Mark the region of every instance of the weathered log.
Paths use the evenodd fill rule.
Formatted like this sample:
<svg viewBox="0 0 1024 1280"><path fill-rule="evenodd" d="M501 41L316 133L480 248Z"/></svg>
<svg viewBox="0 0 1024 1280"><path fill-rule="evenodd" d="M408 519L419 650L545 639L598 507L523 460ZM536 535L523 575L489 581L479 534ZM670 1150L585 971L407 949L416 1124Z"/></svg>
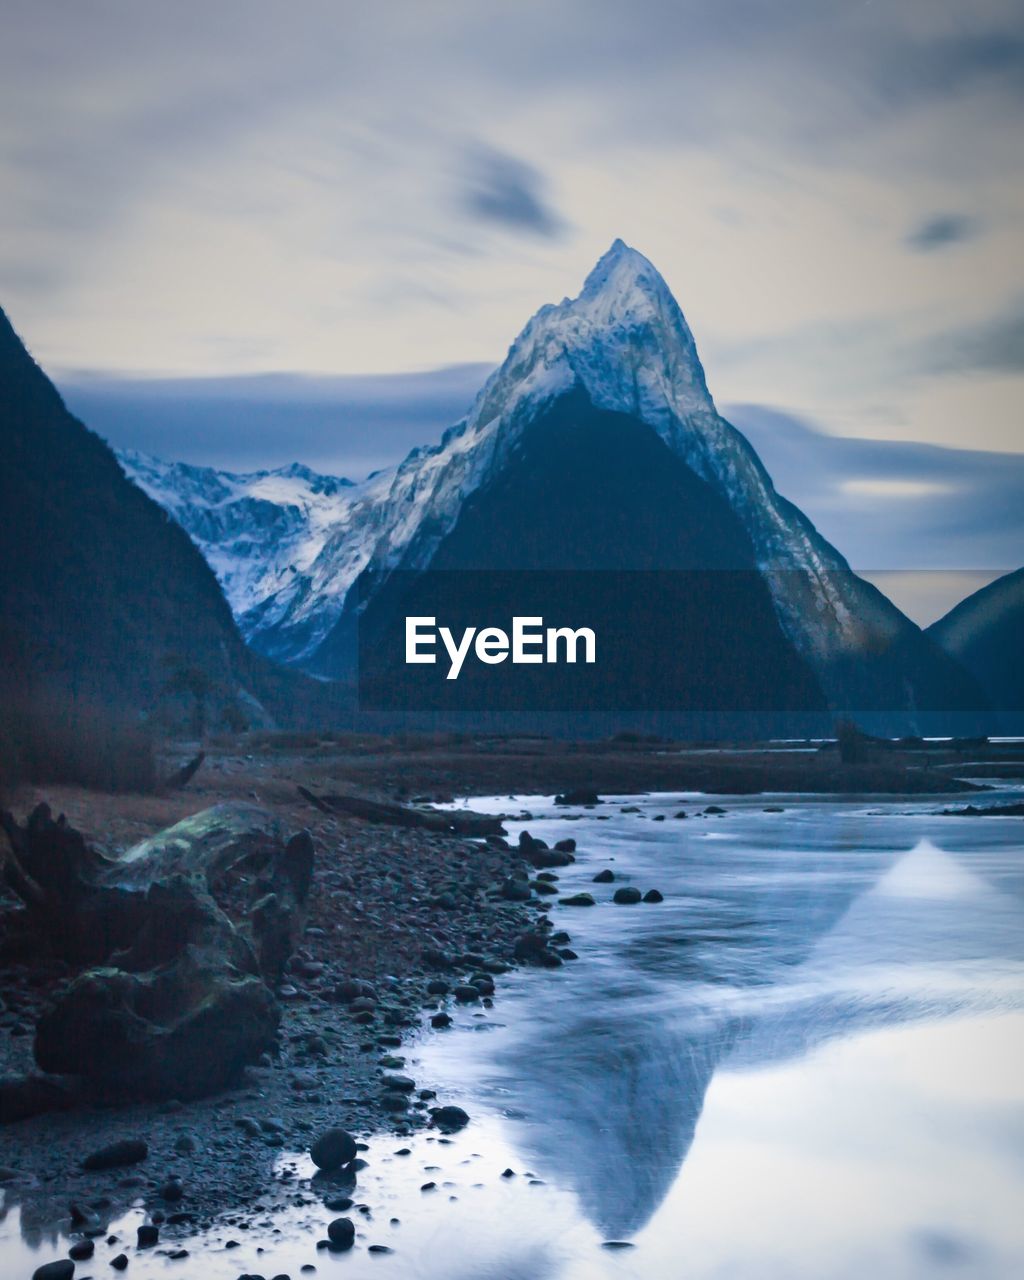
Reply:
<svg viewBox="0 0 1024 1280"><path fill-rule="evenodd" d="M359 796L337 794L317 796L304 787L299 785L298 790L305 799L324 812L339 813L380 824L424 829L440 833L479 836L505 833L501 816L484 815L463 811L448 811L426 806L408 806L393 802L374 800Z"/></svg>
<svg viewBox="0 0 1024 1280"><path fill-rule="evenodd" d="M34 1055L41 1070L54 1074L81 1076L123 1096L193 1098L225 1086L243 1066L270 1046L281 1015L275 999L259 973L257 959L250 945L195 878L178 875L151 885L145 895L149 912L131 948L114 956L111 967L93 968L76 978L37 1024Z"/></svg>
<svg viewBox="0 0 1024 1280"><path fill-rule="evenodd" d="M22 828L7 813L0 818L12 846L7 879L26 904L27 914L54 952L76 967L86 967L57 998L36 1029L35 1058L43 1071L80 1076L102 1086L149 1097L194 1097L220 1087L272 1042L280 1015L272 992L300 938L313 871L313 842L307 830L286 841L279 821L265 811L248 805L221 805L190 817L113 859L97 850L61 818L55 821L47 807L39 805Z"/></svg>
<svg viewBox="0 0 1024 1280"><path fill-rule="evenodd" d="M192 779L205 761L206 755L205 751L200 751L194 758L167 778L162 785L163 791L183 789Z"/></svg>

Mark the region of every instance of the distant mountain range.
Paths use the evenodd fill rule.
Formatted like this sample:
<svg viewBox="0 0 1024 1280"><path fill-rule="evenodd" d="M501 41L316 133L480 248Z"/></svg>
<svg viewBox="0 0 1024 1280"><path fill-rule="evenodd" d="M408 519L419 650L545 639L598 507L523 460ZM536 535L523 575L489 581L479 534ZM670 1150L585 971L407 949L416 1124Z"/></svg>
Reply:
<svg viewBox="0 0 1024 1280"><path fill-rule="evenodd" d="M320 475L299 463L276 469L240 474L176 462L165 462L134 450L120 450L115 453L126 474L184 528L214 570L236 618L240 620L274 594L290 587L296 576L308 572L322 550L328 533L338 524L354 484L346 479Z"/></svg>
<svg viewBox="0 0 1024 1280"><path fill-rule="evenodd" d="M277 668L245 645L213 572L184 530L125 476L110 448L68 412L61 398L0 311L0 561L0 712L14 703L66 708L68 699L133 712L152 711L169 699L186 704L197 688L208 705L211 729L226 715L230 724L264 724L302 705L308 680Z"/></svg>
<svg viewBox="0 0 1024 1280"><path fill-rule="evenodd" d="M994 710L1003 717L1005 729L1020 731L1024 702L1024 568L1000 578L968 597L927 630L929 637L974 676L988 697Z"/></svg>
<svg viewBox="0 0 1024 1280"><path fill-rule="evenodd" d="M713 707L815 714L866 713L905 731L954 713L970 716L986 705L976 681L850 567L798 509L779 495L750 444L716 411L688 325L663 279L647 259L618 240L592 271L578 297L544 307L530 320L467 414L433 448L416 449L399 465L355 485L296 469L239 477L122 454L124 468L192 534L218 573L245 637L261 653L328 678L352 679L358 667L358 636L384 638L401 614L430 603L429 575L456 571L578 573L609 571L676 572L680 597L632 618L634 633L658 637L641 655L657 678L620 666L614 676L625 707L643 684L646 703L695 710ZM479 575L467 575L453 607L467 617L498 606ZM601 611L584 590L579 608ZM614 607L603 613L606 628L615 626ZM551 594L563 598L565 576Z"/></svg>

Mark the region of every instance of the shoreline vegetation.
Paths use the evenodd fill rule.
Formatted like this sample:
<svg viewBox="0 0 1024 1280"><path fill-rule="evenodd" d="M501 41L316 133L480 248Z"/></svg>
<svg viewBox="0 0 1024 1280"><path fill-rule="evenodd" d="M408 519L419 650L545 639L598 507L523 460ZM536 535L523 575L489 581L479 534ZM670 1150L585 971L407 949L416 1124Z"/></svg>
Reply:
<svg viewBox="0 0 1024 1280"><path fill-rule="evenodd" d="M538 738L261 733L207 741L181 744L159 761L158 776L185 781L150 793L107 794L72 785L23 785L7 793L6 888L0 903L0 1122L0 1179L7 1205L21 1205L23 1233L61 1227L104 1253L133 1252L138 1241L102 1245L103 1228L140 1197L161 1244L180 1249L231 1210L236 1220L268 1209L268 1200L286 1192L306 1203L340 1204L356 1193L296 1180L282 1182L275 1164L282 1151L307 1151L330 1130L408 1135L446 1124L444 1083L410 1077L404 1047L424 1035L443 1034L456 1003L486 1014L503 974L514 966L571 964L571 912L547 913L557 894L558 867L574 859L574 841L510 843L492 818L478 822L437 807L471 795L564 796L567 805L592 803L603 795L694 791L718 796L787 793L971 797L988 777L1021 777L1024 757L1020 744L983 742L878 744L866 739L841 753L836 743L686 744L634 739L570 743ZM126 852L180 822L218 806L264 811L284 834L309 831L313 849L312 877L298 936L271 986L281 1016L274 1043L248 1063L228 1090L188 1101L172 1096L126 1099L40 1073L32 1058L35 1026L76 977L73 963L26 925L25 899L10 888L17 835L31 811L45 801L102 861L102 877ZM127 1166L85 1167L110 1144L127 1141L146 1155ZM218 903L230 917L235 908L229 894Z"/></svg>

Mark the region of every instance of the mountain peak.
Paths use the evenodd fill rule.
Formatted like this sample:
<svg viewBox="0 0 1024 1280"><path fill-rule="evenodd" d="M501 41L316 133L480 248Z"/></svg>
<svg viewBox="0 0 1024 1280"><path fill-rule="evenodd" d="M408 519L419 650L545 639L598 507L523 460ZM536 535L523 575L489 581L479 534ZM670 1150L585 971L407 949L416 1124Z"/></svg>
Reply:
<svg viewBox="0 0 1024 1280"><path fill-rule="evenodd" d="M648 258L618 237L601 257L586 278L578 301L585 298L591 299L601 295L619 295L637 290L647 293L671 294L663 278Z"/></svg>
<svg viewBox="0 0 1024 1280"><path fill-rule="evenodd" d="M691 331L667 283L647 257L617 238L589 273L578 296L542 307L530 320L511 347L506 360L483 389L469 419L478 428L509 412L524 398L541 401L581 383L597 406L634 414L655 425L716 413Z"/></svg>

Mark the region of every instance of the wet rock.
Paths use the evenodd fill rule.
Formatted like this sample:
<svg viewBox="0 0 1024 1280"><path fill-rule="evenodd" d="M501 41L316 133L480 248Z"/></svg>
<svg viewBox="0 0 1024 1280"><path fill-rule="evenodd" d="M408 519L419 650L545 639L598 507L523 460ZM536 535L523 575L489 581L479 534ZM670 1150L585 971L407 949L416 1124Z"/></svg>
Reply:
<svg viewBox="0 0 1024 1280"><path fill-rule="evenodd" d="M595 905L595 900L591 894L584 892L580 892L570 896L559 899L560 904L565 906L580 907L591 907Z"/></svg>
<svg viewBox="0 0 1024 1280"><path fill-rule="evenodd" d="M479 1000L481 995L480 990L475 986L471 984L459 984L454 989L453 993L456 1000L461 1003L471 1003Z"/></svg>
<svg viewBox="0 0 1024 1280"><path fill-rule="evenodd" d="M524 902L530 899L532 891L529 882L508 878L502 884L500 892L503 899L514 902Z"/></svg>
<svg viewBox="0 0 1024 1280"><path fill-rule="evenodd" d="M331 1247L337 1251L346 1251L352 1248L355 1238L355 1226L352 1220L346 1217L340 1217L335 1219L328 1225L327 1232Z"/></svg>
<svg viewBox="0 0 1024 1280"><path fill-rule="evenodd" d="M137 1164L145 1160L148 1155L148 1144L140 1139L126 1139L108 1145L93 1152L82 1161L82 1169L90 1171L98 1171Z"/></svg>
<svg viewBox="0 0 1024 1280"><path fill-rule="evenodd" d="M335 985L333 989L333 996L339 1003L349 1003L357 999L366 998L376 1001L376 992L370 983L356 979L345 979Z"/></svg>
<svg viewBox="0 0 1024 1280"><path fill-rule="evenodd" d="M83 1239L72 1244L68 1251L69 1259L76 1261L85 1261L92 1257L95 1251L95 1245L93 1239Z"/></svg>
<svg viewBox="0 0 1024 1280"><path fill-rule="evenodd" d="M616 890L613 896L613 902L619 905L633 905L641 902L642 898L640 890L631 886L625 886Z"/></svg>
<svg viewBox="0 0 1024 1280"><path fill-rule="evenodd" d="M432 1124L444 1133L454 1133L468 1125L470 1117L462 1108L452 1105L447 1105L436 1109L432 1113Z"/></svg>
<svg viewBox="0 0 1024 1280"><path fill-rule="evenodd" d="M565 838L555 842L554 849L559 852L572 853L576 851L577 845L575 838Z"/></svg>
<svg viewBox="0 0 1024 1280"><path fill-rule="evenodd" d="M521 963L540 964L543 956L547 950L547 942L545 936L538 932L528 932L519 936L514 943L513 954L516 961Z"/></svg>
<svg viewBox="0 0 1024 1280"><path fill-rule="evenodd" d="M664 901L664 896L658 889L649 889L643 896L643 902L650 904L657 904Z"/></svg>
<svg viewBox="0 0 1024 1280"><path fill-rule="evenodd" d="M450 985L445 979L436 978L429 981L426 989L428 994L438 996L445 996L449 994L450 989Z"/></svg>
<svg viewBox="0 0 1024 1280"><path fill-rule="evenodd" d="M593 878L593 882L598 883L612 883L615 879L614 873L611 869L605 868L598 872Z"/></svg>
<svg viewBox="0 0 1024 1280"><path fill-rule="evenodd" d="M383 1077L382 1085L386 1088L405 1093L412 1093L415 1089L415 1081L411 1078L407 1076L394 1074Z"/></svg>
<svg viewBox="0 0 1024 1280"><path fill-rule="evenodd" d="M527 831L523 831L519 838L519 853L536 869L542 869L567 866L575 861L573 853L562 849L550 849L544 841L533 837Z"/></svg>
<svg viewBox="0 0 1024 1280"><path fill-rule="evenodd" d="M32 1280L71 1280L75 1271L75 1264L72 1260L63 1259L44 1264L36 1269L33 1273Z"/></svg>
<svg viewBox="0 0 1024 1280"><path fill-rule="evenodd" d="M725 809L716 805L709 805L702 811L708 815L722 815L726 813Z"/></svg>
<svg viewBox="0 0 1024 1280"><path fill-rule="evenodd" d="M148 1223L139 1226L137 1232L137 1248L144 1249L153 1247L159 1242L159 1228L156 1224Z"/></svg>
<svg viewBox="0 0 1024 1280"><path fill-rule="evenodd" d="M357 1146L351 1134L340 1128L333 1128L324 1132L313 1144L310 1150L311 1158L318 1168L325 1172L332 1172L351 1162L357 1156Z"/></svg>
<svg viewBox="0 0 1024 1280"><path fill-rule="evenodd" d="M602 803L597 793L590 788L574 788L555 796L554 803L561 806L581 806L596 805Z"/></svg>
<svg viewBox="0 0 1024 1280"><path fill-rule="evenodd" d="M436 1029L443 1029L451 1026L452 1022L451 1016L444 1012L438 1012L431 1016L430 1021L431 1025Z"/></svg>
<svg viewBox="0 0 1024 1280"><path fill-rule="evenodd" d="M111 1259L110 1266L117 1271L122 1271L126 1270L129 1264L129 1259L123 1252Z"/></svg>

